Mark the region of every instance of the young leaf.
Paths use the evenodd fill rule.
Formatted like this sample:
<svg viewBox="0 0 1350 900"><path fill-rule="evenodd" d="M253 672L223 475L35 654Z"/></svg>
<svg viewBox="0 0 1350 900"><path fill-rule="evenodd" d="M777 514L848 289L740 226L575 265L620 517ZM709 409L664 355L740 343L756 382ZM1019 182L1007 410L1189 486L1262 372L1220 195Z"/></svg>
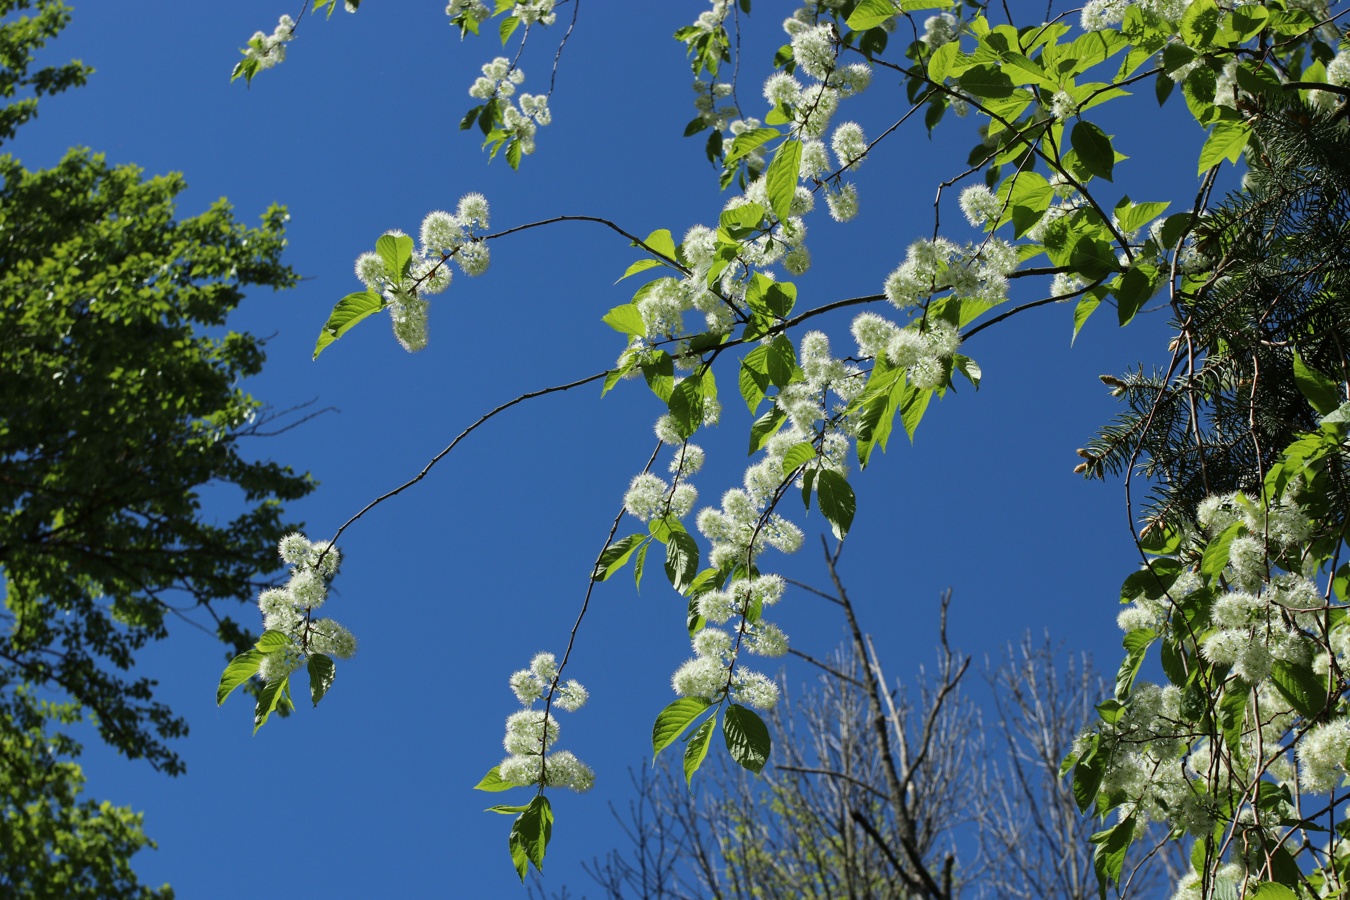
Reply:
<svg viewBox="0 0 1350 900"><path fill-rule="evenodd" d="M336 304L322 329L317 341L312 358L316 359L328 345L342 336L355 325L368 316L385 308L387 304L381 295L371 290L348 294Z"/></svg>
<svg viewBox="0 0 1350 900"><path fill-rule="evenodd" d="M1115 156L1110 139L1099 127L1085 120L1081 120L1074 125L1071 134L1071 144L1083 170L1111 182Z"/></svg>
<svg viewBox="0 0 1350 900"><path fill-rule="evenodd" d="M1328 415L1341 406L1342 396L1335 383L1321 373L1306 365L1296 351L1293 355L1293 365L1294 379L1298 389L1320 415Z"/></svg>
<svg viewBox="0 0 1350 900"><path fill-rule="evenodd" d="M861 32L877 27L894 18L898 14L895 5L889 0L862 0L848 17L845 24L854 31Z"/></svg>
<svg viewBox="0 0 1350 900"><path fill-rule="evenodd" d="M1135 823L1134 817L1133 815L1109 829L1093 834L1090 839L1096 846L1093 855L1093 865L1100 885L1103 891L1108 883L1119 884L1126 853L1133 840Z"/></svg>
<svg viewBox="0 0 1350 900"><path fill-rule="evenodd" d="M693 776L705 759L709 748L710 739L717 720L713 715L702 723L690 739L686 747L683 760L683 768L687 786L691 787Z"/></svg>
<svg viewBox="0 0 1350 900"><path fill-rule="evenodd" d="M506 790L516 786L513 783L504 781L500 775L500 766L494 766L474 787L474 789L490 792L498 792Z"/></svg>
<svg viewBox="0 0 1350 900"><path fill-rule="evenodd" d="M816 477L816 490L820 510L830 524L836 538L842 540L847 535L855 514L856 499L853 491L843 476L833 470L821 468Z"/></svg>
<svg viewBox="0 0 1350 900"><path fill-rule="evenodd" d="M1232 163L1236 164L1250 137L1251 129L1247 122L1223 120L1215 123L1213 130L1207 138L1199 156L1198 167L1198 174L1202 174L1225 159Z"/></svg>
<svg viewBox="0 0 1350 900"><path fill-rule="evenodd" d="M541 873L547 845L551 837L553 816L549 802L545 796L541 794L535 797L514 823L509 838L509 847L517 873L523 882L530 863Z"/></svg>
<svg viewBox="0 0 1350 900"><path fill-rule="evenodd" d="M664 401L669 401L674 382L673 375L673 361L669 354L662 351L655 358L649 357L641 363L641 368L645 379L649 387L656 396Z"/></svg>
<svg viewBox="0 0 1350 900"><path fill-rule="evenodd" d="M257 673L265 654L255 649L250 649L238 655L229 663L222 674L217 691L217 703L219 707L234 689Z"/></svg>
<svg viewBox="0 0 1350 900"><path fill-rule="evenodd" d="M259 694L255 709L255 722L254 735L263 726L272 712L276 710L285 690L289 687L289 676L277 680L268 681Z"/></svg>
<svg viewBox="0 0 1350 900"><path fill-rule="evenodd" d="M671 534L666 546L665 572L673 587L682 593L690 586L698 571L699 559L699 551L696 541L687 531L679 531Z"/></svg>
<svg viewBox="0 0 1350 900"><path fill-rule="evenodd" d="M268 630L263 633L255 644L255 648L265 654L294 645L294 640L284 632L276 630Z"/></svg>
<svg viewBox="0 0 1350 900"><path fill-rule="evenodd" d="M413 239L406 235L391 235L385 234L376 240L376 251L383 261L387 275L392 279L396 279L406 274L410 266L413 247Z"/></svg>
<svg viewBox="0 0 1350 900"><path fill-rule="evenodd" d="M684 379L673 387L667 404L678 435L684 438L692 436L703 423L704 409L704 379L696 374Z"/></svg>
<svg viewBox="0 0 1350 900"><path fill-rule="evenodd" d="M709 704L706 699L694 697L685 697L673 701L658 715L653 726L652 739L654 757L677 740L683 734L699 715L708 709Z"/></svg>
<svg viewBox="0 0 1350 900"><path fill-rule="evenodd" d="M1328 701L1328 691L1325 676L1318 676L1311 667L1305 664L1297 664L1282 660L1275 660L1271 666L1271 679L1277 689L1291 705L1297 711L1306 718L1313 719L1323 711Z"/></svg>
<svg viewBox="0 0 1350 900"><path fill-rule="evenodd" d="M316 708L320 701L331 687L335 679L335 664L329 656L322 654L315 653L308 656L307 667L309 676L312 701Z"/></svg>
<svg viewBox="0 0 1350 900"><path fill-rule="evenodd" d="M774 214L780 222L785 222L789 216L799 178L800 159L802 147L800 140L789 140L780 145L767 169L765 176L766 195Z"/></svg>
<svg viewBox="0 0 1350 900"><path fill-rule="evenodd" d="M723 729L726 745L732 758L745 768L758 774L767 762L772 742L768 729L760 717L749 708L736 704L731 704L724 715Z"/></svg>
<svg viewBox="0 0 1350 900"><path fill-rule="evenodd" d="M630 557L642 542L647 539L647 535L637 534L632 534L613 543L603 551L595 568L595 580L600 581L605 581L624 566Z"/></svg>
<svg viewBox="0 0 1350 900"><path fill-rule="evenodd" d="M782 472L785 477L794 472L801 466L816 457L816 449L809 441L804 441L793 446L783 455Z"/></svg>

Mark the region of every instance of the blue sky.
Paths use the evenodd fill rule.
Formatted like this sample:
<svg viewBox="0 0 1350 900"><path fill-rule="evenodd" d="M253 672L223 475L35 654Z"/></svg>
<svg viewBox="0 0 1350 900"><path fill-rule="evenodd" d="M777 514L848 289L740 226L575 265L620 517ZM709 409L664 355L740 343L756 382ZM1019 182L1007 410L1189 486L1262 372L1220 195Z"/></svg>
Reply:
<svg viewBox="0 0 1350 900"><path fill-rule="evenodd" d="M694 111L684 48L669 37L701 4L585 4L559 70L551 124L517 173L457 129L479 66L501 52L495 37L461 42L436 3L367 3L358 15L303 20L286 62L245 86L227 79L243 41L294 8L258 0L221 4L77 4L73 23L45 58L79 57L97 69L87 87L43 102L40 115L7 149L32 169L50 165L72 144L157 172L184 171L190 186L178 207L187 216L225 195L250 223L274 200L290 206L288 262L306 278L295 291L250 296L230 326L270 336L268 369L247 388L279 409L313 400L340 410L257 444L255 452L313 473L322 487L292 511L321 539L372 498L405 480L478 415L524 392L598 373L612 364L624 341L599 319L638 285L614 282L636 255L621 238L594 225L565 223L494 242L492 269L476 280L461 276L431 304L429 348L411 356L396 345L384 316L366 322L311 362L313 342L333 302L359 287L350 266L389 227L415 233L424 214L477 190L491 201L494 230L568 213L609 218L634 234L714 222L724 200L698 140L679 137ZM522 404L471 436L417 488L373 511L343 536L344 566L327 609L362 642L325 701L251 735L251 706L239 696L217 710L213 693L224 659L211 637L185 624L139 660L193 731L179 746L189 773L175 781L88 743L89 794L141 809L160 848L136 859L146 882L170 881L185 899L236 896L247 885L264 896L523 896L506 851L510 820L481 810L508 797L470 790L501 757L502 720L517 707L505 679L541 649L561 653L585 592L586 576L630 481L650 455L659 403L637 380L601 399L596 385ZM952 587L951 639L978 659L1031 630L1093 654L1106 671L1118 664L1117 589L1134 565L1120 483L1086 483L1072 473L1075 451L1117 408L1096 376L1163 359L1166 314L1154 311L1122 331L1103 309L1071 348L1072 307L1055 305L1021 315L979 334L962 348L984 367L985 384L932 405L912 448L900 436L872 467L851 477L860 505L841 570L891 675L906 677L934 657L939 593ZM557 821L546 867L548 886L589 890L578 864L622 842L607 809L631 797L626 768L649 760L651 719L672 698L668 676L688 656L683 603L653 566L639 596L627 574L597 588L569 672L591 689L591 703L563 719L563 746L597 769L597 788L586 796L553 793ZM816 213L810 221L813 269L799 281L799 309L877 291L913 239L931 234L935 184L960 172L975 135L973 121L945 121L931 141L916 121L886 142L857 176L862 213L845 226ZM1175 199L1177 212L1195 195L1194 154L1202 138L1176 99L1160 121L1149 83L1105 123L1131 161L1117 167L1119 190L1138 200ZM699 438L711 461L695 481L706 504L740 481L748 419L730 367L718 372L727 411L719 428ZM763 115L759 92L790 4L757 3L743 45L741 99L748 114ZM843 621L826 605L796 591L776 611L794 646L821 657L844 638ZM839 112L877 135L903 111L903 89L880 73L868 93ZM825 582L817 543L823 520L789 507L809 541L778 570L803 581ZM523 91L543 90L561 27L530 36ZM944 235L970 239L951 195L943 210ZM851 310L820 323L844 349ZM787 665L791 685L811 681L805 664ZM1044 296L1020 284L1013 300Z"/></svg>

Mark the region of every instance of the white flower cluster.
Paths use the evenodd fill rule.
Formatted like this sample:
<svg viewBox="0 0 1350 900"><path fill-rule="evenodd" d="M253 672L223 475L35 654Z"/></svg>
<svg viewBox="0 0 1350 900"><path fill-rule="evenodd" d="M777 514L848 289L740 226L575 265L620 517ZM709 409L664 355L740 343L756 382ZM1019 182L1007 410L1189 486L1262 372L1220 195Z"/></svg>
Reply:
<svg viewBox="0 0 1350 900"><path fill-rule="evenodd" d="M492 15L491 11L482 0L449 0L445 10L447 15L452 21L470 19L476 22L481 22L486 20Z"/></svg>
<svg viewBox="0 0 1350 900"><path fill-rule="evenodd" d="M282 15L270 36L260 30L251 37L243 51L245 62L255 64L254 72L268 69L284 61L286 54L285 44L293 39L295 22L289 15Z"/></svg>
<svg viewBox="0 0 1350 900"><path fill-rule="evenodd" d="M797 526L777 513L768 514L767 519L747 491L732 488L724 494L720 510L710 507L701 510L696 520L698 529L712 544L709 557L710 565L719 569L747 561L747 556L758 556L767 545L789 554L799 550L805 537Z"/></svg>
<svg viewBox="0 0 1350 900"><path fill-rule="evenodd" d="M518 18L522 24L528 26L536 23L546 26L554 24L556 20L556 13L554 12L555 0L524 0L524 2L518 2L513 9L512 15Z"/></svg>
<svg viewBox="0 0 1350 900"><path fill-rule="evenodd" d="M551 124L551 114L547 104L547 95L520 94L514 106L511 99L515 94L516 88L524 82L524 73L505 57L498 57L481 67L483 74L477 78L469 90L470 97L496 104L498 130L508 133L508 139L518 139L522 154L528 155L534 152L537 127ZM516 7L518 12L525 5L541 8L546 4L537 2Z"/></svg>
<svg viewBox="0 0 1350 900"><path fill-rule="evenodd" d="M672 676L672 688L681 696L702 698L714 703L726 692L735 701L761 709L769 709L776 705L779 695L777 687L767 676L734 664L737 652L737 640L726 630L709 626L699 630L691 639L696 656L684 663ZM706 592L699 599L699 612L709 624L722 625L735 615L747 619L739 633L742 644L749 652L768 657L779 657L787 652L787 637L778 627L759 618L758 611L781 600L784 586L782 578L773 574L735 581L726 590Z"/></svg>
<svg viewBox="0 0 1350 900"><path fill-rule="evenodd" d="M934 389L942 385L946 377L948 362L959 348L961 341L959 330L947 321L934 318L902 328L875 313L861 313L855 319L851 328L861 356L867 358L885 358L893 367L905 369L908 383L919 389Z"/></svg>
<svg viewBox="0 0 1350 900"><path fill-rule="evenodd" d="M695 106L704 127L710 127L718 131L727 130L730 124L740 113L738 108L732 103L719 104L718 101L730 97L733 92L733 85L724 82L695 80L692 85L696 94Z"/></svg>
<svg viewBox="0 0 1350 900"><path fill-rule="evenodd" d="M960 21L950 13L943 13L927 18L924 23L924 33L921 39L931 50L935 50L957 38Z"/></svg>
<svg viewBox="0 0 1350 900"><path fill-rule="evenodd" d="M982 230L990 230L1000 217L1003 211L1003 204L988 187L982 184L967 186L960 194L959 203L963 213L971 225Z"/></svg>
<svg viewBox="0 0 1350 900"><path fill-rule="evenodd" d="M414 252L408 273L392 271L383 256L375 252L364 253L355 260L355 274L370 291L382 294L388 303L395 337L407 351L416 352L426 347L428 339L427 322L428 302L424 297L444 291L451 284L452 274L448 262L452 257L467 276L477 276L486 271L490 262L490 252L487 244L475 236L476 231L487 228L489 220L488 202L480 193L470 193L461 197L455 214L434 210L424 218L419 235L422 247ZM385 235L395 237L406 237L402 231L392 230Z"/></svg>
<svg viewBox="0 0 1350 900"><path fill-rule="evenodd" d="M917 241L908 248L906 261L887 277L883 288L887 298L898 309L902 310L919 305L923 298L942 290L949 290L958 297L976 299L995 304L1007 299L1008 277L1017 267L1017 251L1013 246L998 238L988 238L980 243L961 247L949 240L939 237L934 239Z"/></svg>
<svg viewBox="0 0 1350 900"><path fill-rule="evenodd" d="M325 602L329 583L338 570L340 553L330 542L312 542L302 534L292 532L279 542L280 557L292 568L287 586L261 592L258 602L265 631L278 631L292 638L292 645L269 654L263 659L259 673L265 681L274 681L286 677L301 666L309 653L347 659L356 652L356 640L348 630L331 619L314 619L311 614Z"/></svg>
<svg viewBox="0 0 1350 900"><path fill-rule="evenodd" d="M532 660L529 668L515 672L510 678L510 687L524 708L508 717L503 745L509 754L500 765L498 771L503 781L519 786L538 785L569 788L578 792L588 791L594 784L594 772L568 751L550 751L558 739L559 725L551 713L531 708L536 701L554 690L552 706L573 712L586 702L589 694L575 679L558 684L558 666L554 654L538 653Z"/></svg>
<svg viewBox="0 0 1350 900"><path fill-rule="evenodd" d="M833 23L814 24L808 15L801 17L795 16L786 20L783 27L790 38L797 69L815 81L806 87L792 77L779 72L769 77L764 86L764 93L769 102L787 107L793 115L795 137L819 139L824 135L841 99L861 93L871 82L871 67L865 63L839 64L836 51L839 38Z"/></svg>
<svg viewBox="0 0 1350 900"><path fill-rule="evenodd" d="M697 500L697 490L687 480L700 469L704 460L704 452L699 446L679 440L677 435L665 434L661 439L674 438L670 443L675 443L679 448L668 469L674 477L671 486L658 476L650 473L641 473L634 477L624 497L624 507L627 512L645 523L669 514L681 520L689 514Z"/></svg>
<svg viewBox="0 0 1350 900"><path fill-rule="evenodd" d="M1178 24L1193 0L1090 0L1081 10L1080 23L1084 31L1098 31L1118 25L1124 20L1126 10L1133 5L1173 23Z"/></svg>

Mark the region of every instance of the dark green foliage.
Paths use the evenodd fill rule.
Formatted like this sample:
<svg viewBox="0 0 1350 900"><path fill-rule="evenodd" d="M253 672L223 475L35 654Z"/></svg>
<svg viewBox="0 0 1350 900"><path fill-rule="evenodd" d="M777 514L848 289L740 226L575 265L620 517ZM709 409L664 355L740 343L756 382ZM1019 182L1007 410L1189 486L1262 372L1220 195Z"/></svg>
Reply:
<svg viewBox="0 0 1350 900"><path fill-rule="evenodd" d="M57 35L66 25L70 17L70 9L62 3L51 0L38 0L36 15L24 16L0 25L0 96L8 98L31 91L33 96L23 97L0 108L0 142L11 139L19 127L37 115L38 97L58 93L72 87L83 85L92 69L75 60L60 66L46 66L31 74L28 70L32 62L32 51L42 48L47 40ZM16 10L28 10L32 0L0 0L0 16L8 16Z"/></svg>
<svg viewBox="0 0 1350 900"><path fill-rule="evenodd" d="M302 497L312 482L275 463L248 461L242 446L261 405L237 386L260 370L265 355L257 337L219 329L249 284L285 288L295 276L279 262L286 213L274 206L257 229L243 227L222 200L200 216L175 223L173 198L185 185L178 174L143 181L135 167L109 167L100 156L74 150L53 170L30 173L9 157L0 158L0 451L0 553L8 627L0 642L0 676L58 688L96 716L102 737L122 752L174 773L183 767L162 740L183 734L186 725L152 697L152 681L122 676L146 641L163 637L168 604L204 607L228 643L247 643L247 636L212 604L252 598L261 574L276 568L275 541L286 529L278 501ZM200 489L211 484L235 485L246 507L233 521L213 525L201 515Z"/></svg>
<svg viewBox="0 0 1350 900"><path fill-rule="evenodd" d="M1173 304L1178 337L1169 371L1149 376L1138 373L1114 383L1130 409L1088 446L1088 473L1119 472L1133 462L1156 483L1149 517L1181 522L1204 496L1246 489L1258 497L1264 473L1297 434L1316 430L1319 413L1298 389L1294 357L1334 382L1343 382L1350 371L1350 134L1342 117L1292 101L1265 104L1249 116L1254 131L1245 187L1200 221L1194 232L1195 248L1207 258L1203 270L1185 278ZM1327 472L1336 508L1344 511L1350 503L1350 485L1333 461Z"/></svg>
<svg viewBox="0 0 1350 900"><path fill-rule="evenodd" d="M153 889L140 885L128 861L138 850L155 844L142 832L142 815L120 806L79 798L85 780L80 766L71 760L79 755L80 746L64 735L50 733L47 723L71 724L80 717L73 706L39 703L27 689L7 693L0 725L0 895L7 897L63 898L69 900L169 900L175 896L169 886Z"/></svg>

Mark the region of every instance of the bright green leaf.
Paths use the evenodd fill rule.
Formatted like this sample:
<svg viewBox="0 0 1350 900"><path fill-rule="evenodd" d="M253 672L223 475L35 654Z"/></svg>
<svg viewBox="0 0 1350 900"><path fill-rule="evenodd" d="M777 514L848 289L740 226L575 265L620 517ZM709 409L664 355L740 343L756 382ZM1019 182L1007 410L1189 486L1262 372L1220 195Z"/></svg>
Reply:
<svg viewBox="0 0 1350 900"><path fill-rule="evenodd" d="M657 717L653 726L652 737L653 753L654 757L667 747L674 743L709 706L708 700L696 697L684 697L671 702Z"/></svg>
<svg viewBox="0 0 1350 900"><path fill-rule="evenodd" d="M250 649L238 655L229 663L222 674L217 691L217 703L219 707L234 689L257 673L265 654L255 649Z"/></svg>
<svg viewBox="0 0 1350 900"><path fill-rule="evenodd" d="M348 294L335 305L318 338L312 358L316 359L329 344L341 337L356 324L368 316L385 308L387 304L381 295L371 290Z"/></svg>
<svg viewBox="0 0 1350 900"><path fill-rule="evenodd" d="M687 743L683 759L683 769L687 786L691 786L693 776L702 764L708 752L711 736L717 720L715 716L711 716L701 724Z"/></svg>
<svg viewBox="0 0 1350 900"><path fill-rule="evenodd" d="M765 176L765 190L767 198L776 218L781 222L785 222L789 216L799 178L800 160L802 147L800 140L787 140L779 147L767 169ZM890 0L882 0L884 4Z"/></svg>

